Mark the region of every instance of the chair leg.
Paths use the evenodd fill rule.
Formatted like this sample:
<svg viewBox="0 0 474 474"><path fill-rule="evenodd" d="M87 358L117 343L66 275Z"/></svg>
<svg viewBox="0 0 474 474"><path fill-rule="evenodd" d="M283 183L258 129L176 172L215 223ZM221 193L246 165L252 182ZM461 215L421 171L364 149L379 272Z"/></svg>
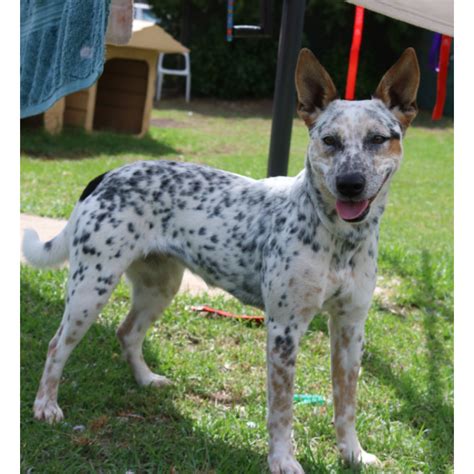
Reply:
<svg viewBox="0 0 474 474"><path fill-rule="evenodd" d="M186 102L190 102L191 83L191 74L189 73L186 77Z"/></svg>
<svg viewBox="0 0 474 474"><path fill-rule="evenodd" d="M162 73L158 73L157 82L156 99L157 101L161 100L162 87L163 81L163 75Z"/></svg>

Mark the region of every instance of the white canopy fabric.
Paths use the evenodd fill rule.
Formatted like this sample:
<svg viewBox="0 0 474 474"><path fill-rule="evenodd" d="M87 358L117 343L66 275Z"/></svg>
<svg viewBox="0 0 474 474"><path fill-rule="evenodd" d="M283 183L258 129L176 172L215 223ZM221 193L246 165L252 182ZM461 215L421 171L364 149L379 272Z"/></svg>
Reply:
<svg viewBox="0 0 474 474"><path fill-rule="evenodd" d="M129 43L119 45L122 46L136 48L156 50L162 53L184 53L189 52L189 49L184 46L159 26L150 22L138 20L133 20L132 33Z"/></svg>
<svg viewBox="0 0 474 474"><path fill-rule="evenodd" d="M347 0L348 3L354 4L396 19L445 35L454 36L454 23L453 0Z"/></svg>

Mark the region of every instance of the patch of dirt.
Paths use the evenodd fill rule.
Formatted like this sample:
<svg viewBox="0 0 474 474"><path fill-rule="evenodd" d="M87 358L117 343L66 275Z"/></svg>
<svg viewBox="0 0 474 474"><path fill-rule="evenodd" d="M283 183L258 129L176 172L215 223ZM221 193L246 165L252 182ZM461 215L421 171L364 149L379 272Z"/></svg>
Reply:
<svg viewBox="0 0 474 474"><path fill-rule="evenodd" d="M193 400L206 401L210 401L220 405L229 406L234 406L242 402L243 400L241 396L236 396L223 390L211 393L201 393L195 392L186 396Z"/></svg>
<svg viewBox="0 0 474 474"><path fill-rule="evenodd" d="M407 316L409 312L407 308L396 303L396 297L397 293L400 289L401 281L396 278L388 278L380 275L377 279L377 285L374 291L374 300L378 305L381 310L390 312L390 313L401 316Z"/></svg>

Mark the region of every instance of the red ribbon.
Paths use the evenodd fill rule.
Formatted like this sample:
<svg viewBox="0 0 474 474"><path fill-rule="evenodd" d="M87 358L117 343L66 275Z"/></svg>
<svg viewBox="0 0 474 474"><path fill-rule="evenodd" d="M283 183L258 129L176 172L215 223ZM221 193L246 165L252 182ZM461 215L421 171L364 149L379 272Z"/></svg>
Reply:
<svg viewBox="0 0 474 474"><path fill-rule="evenodd" d="M440 120L443 114L446 97L447 73L448 73L449 57L452 39L452 37L446 35L442 35L441 40L439 59L437 83L437 91L436 102L432 114L432 120Z"/></svg>
<svg viewBox="0 0 474 474"><path fill-rule="evenodd" d="M353 34L347 78L345 96L345 100L354 100L355 94L355 88L359 58L360 46L362 37L364 18L364 8L360 6L356 6L355 13L355 17L353 30Z"/></svg>
<svg viewBox="0 0 474 474"><path fill-rule="evenodd" d="M201 305L199 306L191 306L190 308L192 311L201 312L212 314L215 314L219 316L235 319L239 319L244 320L253 321L257 323L264 323L264 316L259 316L239 315L228 312L210 307L206 305Z"/></svg>

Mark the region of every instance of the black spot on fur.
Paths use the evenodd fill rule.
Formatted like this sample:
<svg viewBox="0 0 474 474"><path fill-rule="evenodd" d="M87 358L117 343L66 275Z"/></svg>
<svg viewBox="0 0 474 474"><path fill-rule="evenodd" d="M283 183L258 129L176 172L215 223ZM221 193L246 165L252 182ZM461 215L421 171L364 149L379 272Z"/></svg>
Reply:
<svg viewBox="0 0 474 474"><path fill-rule="evenodd" d="M104 173L91 180L88 184L81 195L79 199L79 201L83 201L91 194L92 194L102 181L106 175L108 173Z"/></svg>

